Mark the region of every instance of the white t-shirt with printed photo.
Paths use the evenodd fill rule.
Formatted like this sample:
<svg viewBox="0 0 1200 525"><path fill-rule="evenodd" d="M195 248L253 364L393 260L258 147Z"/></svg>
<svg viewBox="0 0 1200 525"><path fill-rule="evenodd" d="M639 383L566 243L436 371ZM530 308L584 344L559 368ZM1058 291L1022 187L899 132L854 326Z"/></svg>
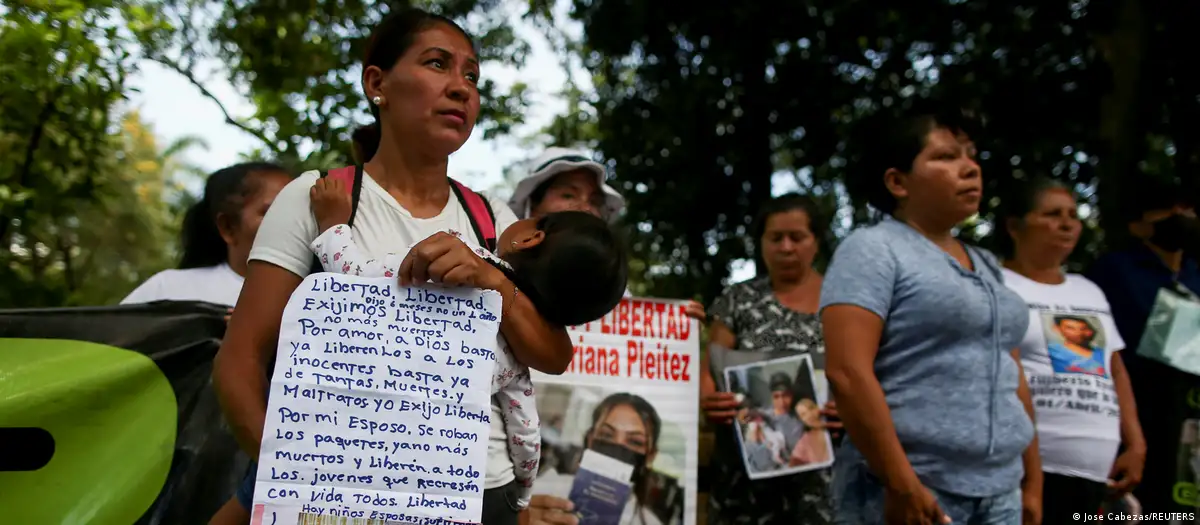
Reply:
<svg viewBox="0 0 1200 525"><path fill-rule="evenodd" d="M1111 368L1113 354L1126 346L1115 325L1107 299L1097 285L1079 274L1068 274L1064 283L1053 285L1037 282L1004 268L1005 284L1023 298L1029 306L1030 325L1020 347L1021 360L1032 394L1043 471L1101 482L1106 482L1120 445L1120 414Z"/></svg>
<svg viewBox="0 0 1200 525"><path fill-rule="evenodd" d="M352 230L357 246L368 255L382 259L388 252L403 252L416 243L440 231L474 232L467 212L451 191L444 209L432 218L415 218L365 172ZM287 185L279 194L265 216L257 234L249 259L272 263L302 277L308 275L314 259L310 244L320 233L310 206L310 191L320 172L310 170ZM494 488L505 485L514 479L513 466L509 458L499 409L493 399L485 488ZM497 236L518 220L504 201L488 196L488 201L495 215Z"/></svg>

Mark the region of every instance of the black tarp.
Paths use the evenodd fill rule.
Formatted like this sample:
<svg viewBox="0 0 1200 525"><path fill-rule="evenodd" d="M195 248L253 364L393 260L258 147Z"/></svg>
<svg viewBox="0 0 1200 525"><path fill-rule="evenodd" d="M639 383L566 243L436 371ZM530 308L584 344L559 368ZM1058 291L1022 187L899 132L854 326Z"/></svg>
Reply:
<svg viewBox="0 0 1200 525"><path fill-rule="evenodd" d="M249 463L228 429L213 391L211 379L212 364L225 329L225 306L191 302L160 302L147 304L106 307L6 310L0 311L0 352L18 347L19 340L37 340L37 348L55 349L54 344L69 346L72 341L93 342L146 355L169 382L177 404L174 450L166 480L149 508L122 509L122 516L138 516L137 525L203 524L232 496ZM145 503L132 503L129 498L95 496L76 501L77 508L30 508L16 515L48 518L40 523L70 522L82 516L114 515L88 505L132 505L145 508ZM120 457L99 457L104 450L64 450L61 443L55 454L64 458L86 458L90 461L121 461ZM15 366L9 361L10 373L58 375L52 370ZM109 373L99 366L94 371L71 371L74 380L85 382L96 379L86 375ZM0 473L0 488L5 480L18 483L20 473ZM0 493L0 507L10 508L28 503L9 501ZM19 379L0 371L0 380L20 385ZM95 434L91 443L102 448L106 436ZM0 426L5 426L4 406L0 404ZM70 447L88 448L76 439ZM97 402L103 407L104 392L99 392ZM15 399L21 392L9 392L9 399ZM0 387L0 400L6 394ZM114 469L129 466L113 464Z"/></svg>

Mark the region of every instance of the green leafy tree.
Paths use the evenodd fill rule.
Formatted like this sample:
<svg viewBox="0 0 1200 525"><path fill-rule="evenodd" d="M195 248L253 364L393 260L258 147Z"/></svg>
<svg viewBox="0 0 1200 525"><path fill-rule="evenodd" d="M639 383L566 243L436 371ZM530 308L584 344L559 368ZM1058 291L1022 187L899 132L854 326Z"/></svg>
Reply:
<svg viewBox="0 0 1200 525"><path fill-rule="evenodd" d="M124 98L125 80L135 69L138 42L153 43L170 30L152 4L132 1L87 2L59 1L8 4L0 16L0 95L0 244L0 306L57 306L109 301L116 292L104 288L139 279L147 267L162 266L158 260L168 247L162 228L161 200L145 197L156 193L146 186L140 163L145 159L128 141L114 110ZM103 236L119 233L133 235L109 247Z"/></svg>
<svg viewBox="0 0 1200 525"><path fill-rule="evenodd" d="M351 132L369 119L368 106L359 86L360 63L371 28L390 11L408 4L464 21L464 28L475 37L480 55L489 68L522 64L530 50L508 24L507 3L496 0L451 0L412 2L380 2L320 0L307 3L277 0L231 1L170 0L165 8L179 29L170 45L153 46L149 57L184 76L219 106L229 124L257 138L262 144L249 156L274 160L295 171L331 168L352 161ZM527 104L528 86L518 82L506 89L485 78L479 87L483 103L480 121L487 137L502 135L523 122L522 111ZM224 78L257 107L254 115L234 116L206 86L211 78Z"/></svg>
<svg viewBox="0 0 1200 525"><path fill-rule="evenodd" d="M616 178L629 201L634 253L646 263L644 278L651 294L680 297L696 294L711 299L723 286L731 261L755 257L746 234L753 213L772 193L773 180L790 179L836 215L834 234L870 218L864 203L849 201L842 180L866 152L850 136L866 116L898 110L918 98L936 96L976 110L987 124L978 140L990 197L979 220L965 226L964 235L990 245L991 212L998 203L1002 181L1044 173L1074 184L1099 216L1076 256L1082 266L1124 229L1114 222L1121 193L1146 175L1195 179L1197 134L1177 116L1196 114L1200 82L1188 73L1187 21L1198 19L1196 6L1131 0L1051 2L933 1L902 4L876 2L750 2L704 10L673 1L634 3L605 0L575 0L572 16L586 28L578 56L594 74L595 96L591 101L600 151L616 165ZM555 123L571 129L570 117Z"/></svg>

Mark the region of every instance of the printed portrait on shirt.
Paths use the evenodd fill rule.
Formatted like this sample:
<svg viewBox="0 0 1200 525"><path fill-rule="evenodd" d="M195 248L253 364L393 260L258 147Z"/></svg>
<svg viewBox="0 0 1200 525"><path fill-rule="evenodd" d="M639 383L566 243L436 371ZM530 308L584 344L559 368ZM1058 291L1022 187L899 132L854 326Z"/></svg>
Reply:
<svg viewBox="0 0 1200 525"><path fill-rule="evenodd" d="M1104 326L1096 315L1054 312L1045 312L1041 317L1049 355L1053 371L1057 374L1081 374L1106 378L1110 377L1107 360Z"/></svg>

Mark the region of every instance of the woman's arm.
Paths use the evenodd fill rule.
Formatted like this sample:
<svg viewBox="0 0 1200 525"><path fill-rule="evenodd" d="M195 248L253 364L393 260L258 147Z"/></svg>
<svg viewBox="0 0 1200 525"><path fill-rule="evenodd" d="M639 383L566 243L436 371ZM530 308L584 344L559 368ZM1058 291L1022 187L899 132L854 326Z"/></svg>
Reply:
<svg viewBox="0 0 1200 525"><path fill-rule="evenodd" d="M879 316L863 308L847 304L835 304L826 307L821 314L826 347L826 376L837 400L839 415L854 444L863 454L869 467L888 489L900 494L913 494L924 488L906 456L896 433L883 391L873 368L884 324Z"/></svg>
<svg viewBox="0 0 1200 525"><path fill-rule="evenodd" d="M1145 455L1146 444L1139 421L1136 403L1128 374L1121 357L1120 352L1114 352L1111 359L1112 374L1120 411L1120 423L1122 443L1126 450L1136 450Z"/></svg>
<svg viewBox="0 0 1200 525"><path fill-rule="evenodd" d="M467 286L498 291L503 297L503 312L500 329L517 359L526 366L550 374L561 374L566 371L573 356L573 348L565 327L555 325L545 320L533 305L499 269L484 261L457 237L444 232L440 232L415 244L401 263L398 273L399 283L404 286L429 280L451 286Z"/></svg>
<svg viewBox="0 0 1200 525"><path fill-rule="evenodd" d="M714 345L722 347L727 350L733 350L736 346L736 337L732 330L722 322L718 320L713 320L709 327L708 335L710 345ZM717 391L716 384L711 367L711 361L709 352L702 352L701 359L701 363L700 386L702 394L715 392Z"/></svg>
<svg viewBox="0 0 1200 525"><path fill-rule="evenodd" d="M701 405L710 421L720 424L729 424L736 417L738 404L733 394L729 392L718 391L711 367L709 352L702 352L700 365L701 369L699 377L700 381ZM730 349L736 348L736 336L724 323L718 320L714 320L709 327L709 340L711 345L715 345Z"/></svg>
<svg viewBox="0 0 1200 525"><path fill-rule="evenodd" d="M555 325L545 320L528 298L519 292L514 284L498 270L484 263L493 275L482 288L496 290L504 296L505 312L501 320L500 330L518 360L531 368L550 374L556 375L564 373L570 364L574 351L569 336L565 327Z"/></svg>
<svg viewBox="0 0 1200 525"><path fill-rule="evenodd" d="M1021 484L1025 517L1025 523L1040 523L1041 519L1043 479L1043 474L1041 465L1038 438L1035 430L1033 438L1023 454L1023 462L1025 474ZM1032 424L1036 427L1034 408L1031 395L1020 358L1020 349L1013 349L1010 354L1016 363L1019 382L1017 392L1018 397L1024 406Z"/></svg>
<svg viewBox="0 0 1200 525"><path fill-rule="evenodd" d="M1112 375L1120 412L1120 425L1123 450L1115 462L1110 477L1113 481L1112 488L1119 495L1131 490L1139 484L1142 476L1146 453L1146 444L1140 424L1135 400L1128 374L1119 352L1114 352L1111 359Z"/></svg>
<svg viewBox="0 0 1200 525"><path fill-rule="evenodd" d="M222 344L213 364L213 381L218 400L235 436L245 452L257 461L265 420L269 382L267 367L275 353L283 311L292 293L302 280L298 275L273 264L252 260L248 265L245 281L234 313Z"/></svg>

